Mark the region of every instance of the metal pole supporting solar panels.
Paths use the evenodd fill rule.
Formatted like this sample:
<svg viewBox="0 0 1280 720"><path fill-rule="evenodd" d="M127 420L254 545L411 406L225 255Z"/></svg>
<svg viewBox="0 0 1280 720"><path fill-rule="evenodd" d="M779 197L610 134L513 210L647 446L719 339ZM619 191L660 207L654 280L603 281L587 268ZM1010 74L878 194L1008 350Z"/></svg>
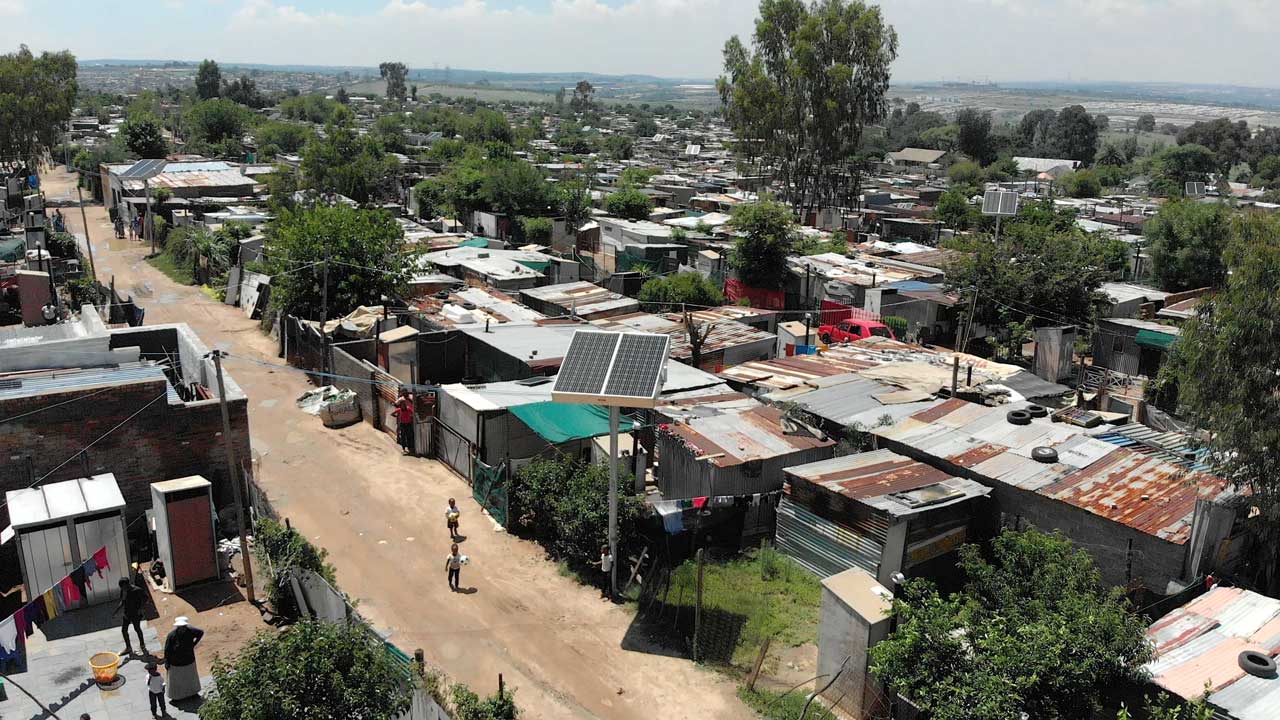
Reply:
<svg viewBox="0 0 1280 720"><path fill-rule="evenodd" d="M983 215L996 217L996 224L995 241L999 239L1001 219L1006 216L1016 216L1018 208L1019 196L1017 192L1001 190L989 190L984 195L982 210Z"/></svg>
<svg viewBox="0 0 1280 720"><path fill-rule="evenodd" d="M610 571L610 591L616 596L618 555L617 540L618 433L621 407L653 408L663 384L670 343L669 335L655 334L577 331L563 360L551 395L555 402L609 406L610 420L609 517L609 551L613 561Z"/></svg>

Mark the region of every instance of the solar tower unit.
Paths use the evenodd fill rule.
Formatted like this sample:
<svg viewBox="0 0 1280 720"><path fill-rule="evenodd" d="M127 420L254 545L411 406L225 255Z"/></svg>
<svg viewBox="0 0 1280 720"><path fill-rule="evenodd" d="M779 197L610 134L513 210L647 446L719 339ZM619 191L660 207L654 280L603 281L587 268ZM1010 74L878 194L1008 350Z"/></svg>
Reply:
<svg viewBox="0 0 1280 720"><path fill-rule="evenodd" d="M609 548L614 561L611 570L610 584L613 594L617 594L617 542L618 430L621 407L653 408L665 379L665 368L669 353L670 337L666 335L588 331L577 331L563 360L552 393L552 399L557 402L608 406L610 427L609 521Z"/></svg>
<svg viewBox="0 0 1280 720"><path fill-rule="evenodd" d="M1019 196L1017 192L1000 190L989 190L984 194L982 210L983 215L996 217L996 225L995 240L999 239L1000 224L1002 218L1016 216L1019 202Z"/></svg>
<svg viewBox="0 0 1280 720"><path fill-rule="evenodd" d="M117 176L123 179L143 180L146 202L146 213L144 230L147 238L151 245L152 255L156 252L153 227L150 180L163 172L168 163L167 159L144 159L138 161Z"/></svg>

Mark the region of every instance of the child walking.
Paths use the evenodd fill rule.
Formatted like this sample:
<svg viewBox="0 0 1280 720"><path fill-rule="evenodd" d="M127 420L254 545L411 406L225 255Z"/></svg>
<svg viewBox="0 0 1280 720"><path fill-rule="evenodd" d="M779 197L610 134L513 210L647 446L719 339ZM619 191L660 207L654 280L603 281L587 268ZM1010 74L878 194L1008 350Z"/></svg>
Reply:
<svg viewBox="0 0 1280 720"><path fill-rule="evenodd" d="M447 572L448 580L451 591L456 592L460 590L460 567L467 562L466 556L460 554L458 545L455 543L451 545L451 553L446 559L445 565Z"/></svg>
<svg viewBox="0 0 1280 720"><path fill-rule="evenodd" d="M449 498L448 505L445 512L447 525L451 539L456 539L458 536L458 532L460 515L460 511L456 504L455 498Z"/></svg>
<svg viewBox="0 0 1280 720"><path fill-rule="evenodd" d="M164 718L168 717L164 696L165 690L165 679L159 674L157 663L151 662L145 666L148 675L147 684L149 696L149 703L152 715L157 718Z"/></svg>

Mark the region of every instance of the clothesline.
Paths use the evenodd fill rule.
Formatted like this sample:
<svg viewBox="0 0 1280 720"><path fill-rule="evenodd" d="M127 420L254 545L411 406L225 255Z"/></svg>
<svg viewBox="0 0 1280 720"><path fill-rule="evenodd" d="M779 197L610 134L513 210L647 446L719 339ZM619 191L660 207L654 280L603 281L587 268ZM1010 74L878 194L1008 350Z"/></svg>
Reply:
<svg viewBox="0 0 1280 720"><path fill-rule="evenodd" d="M756 507L764 503L775 505L781 494L781 490L737 496L728 495L706 496L684 499L654 501L652 505L662 518L665 530L669 534L677 534L683 531L683 511L690 509L719 508L738 506Z"/></svg>
<svg viewBox="0 0 1280 720"><path fill-rule="evenodd" d="M25 646L25 639L33 634L35 627L42 627L48 621L65 613L87 598L88 590L92 588L92 576L96 574L99 579L106 579L101 570L110 568L107 546L103 546L87 560L58 582L38 595L34 595L28 603L0 623L0 661L19 658Z"/></svg>

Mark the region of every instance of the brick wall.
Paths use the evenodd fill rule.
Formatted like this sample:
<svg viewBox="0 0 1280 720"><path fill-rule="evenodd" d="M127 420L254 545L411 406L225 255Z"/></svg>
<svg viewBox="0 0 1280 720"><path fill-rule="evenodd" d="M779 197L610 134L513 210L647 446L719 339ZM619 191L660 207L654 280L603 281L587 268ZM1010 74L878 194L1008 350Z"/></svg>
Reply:
<svg viewBox="0 0 1280 720"><path fill-rule="evenodd" d="M89 474L114 473L128 507L127 518L130 522L151 506L149 483L198 474L211 480L219 509L232 504L232 490L227 480L220 409L216 400L170 405L163 397L87 450L87 470ZM33 480L53 471L43 483L72 479L86 475L86 463L76 453L167 390L164 381L154 380L123 384L90 397L0 424L0 493L29 486ZM8 418L96 392L96 388L0 401L0 418ZM248 459L250 449L246 398L242 397L228 401L236 463ZM4 525L8 523L7 512L0 512Z"/></svg>

